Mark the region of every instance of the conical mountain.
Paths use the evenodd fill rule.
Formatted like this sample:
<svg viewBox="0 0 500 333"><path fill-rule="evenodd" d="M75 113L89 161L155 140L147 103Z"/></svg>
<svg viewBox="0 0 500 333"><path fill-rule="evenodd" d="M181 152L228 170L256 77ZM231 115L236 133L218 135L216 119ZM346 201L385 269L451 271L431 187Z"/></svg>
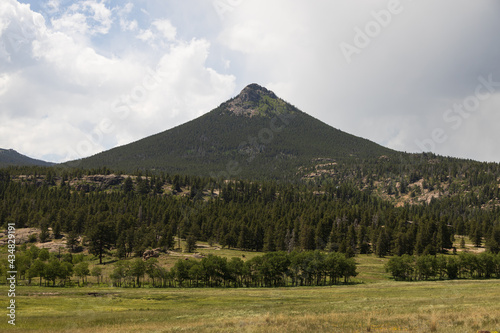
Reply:
<svg viewBox="0 0 500 333"><path fill-rule="evenodd" d="M256 84L251 84L243 89L239 95L198 118L179 126L124 146L112 149L73 163L84 168L107 167L116 170L130 171L140 169L163 171L171 173L184 173L202 176L235 177L258 179L285 179L293 178L301 166L309 166L319 159L342 160L377 158L383 155L390 155L395 152L370 141L338 130L312 117L276 96L273 92Z"/></svg>

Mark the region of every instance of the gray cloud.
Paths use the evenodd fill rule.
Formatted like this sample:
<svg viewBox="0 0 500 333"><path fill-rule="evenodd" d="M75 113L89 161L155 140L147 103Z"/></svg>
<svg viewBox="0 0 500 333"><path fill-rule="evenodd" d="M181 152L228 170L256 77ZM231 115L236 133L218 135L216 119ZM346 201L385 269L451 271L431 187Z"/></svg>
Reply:
<svg viewBox="0 0 500 333"><path fill-rule="evenodd" d="M353 55L351 63L347 62L339 47L343 41L355 46L356 27L364 31L366 25L375 20L372 12L387 10L389 1L358 1L342 6L332 2L322 2L322 6L303 5L299 8L290 9L284 2L269 4L245 2L227 25L222 35L227 46L240 51L241 61L248 65L250 75L262 74L268 85L285 98L333 126L401 150L419 151L415 141L427 138L437 126L450 132L447 141L436 145L434 151L447 155L500 161L500 153L492 149L475 149L474 144L464 145L464 141L485 145L488 141L475 139L485 135L499 139L497 131L485 133L470 119L463 122L462 134L458 137L443 119L443 113L455 103L474 93L479 77L491 75L500 82L500 70L498 64L500 45L498 11L499 4L493 1L474 3L463 1L402 1L398 3L402 11L392 17L390 24L380 29L380 33L370 39L370 44ZM475 116L475 122L490 124L491 114L483 103ZM258 34L262 31L270 32L266 39L278 46L260 45L265 42ZM269 17L255 14L265 5ZM248 33L245 28L252 30L252 26L258 26L254 34Z"/></svg>
<svg viewBox="0 0 500 333"><path fill-rule="evenodd" d="M38 158L50 156L57 160L65 159L68 144L74 150L98 131L103 119L110 119L114 128L83 153L90 154L170 128L208 111L252 82L263 84L303 110L333 126L398 150L419 151L424 147L440 154L500 162L500 152L496 147L500 134L496 128L500 98L500 86L456 127L457 120L450 121L448 110L474 94L482 76L500 82L500 16L500 3L493 0L474 2L465 0L419 1L402 0L314 1L262 0L164 1L136 1L133 6L113 0L98 8L102 15L96 16L90 1L79 1L72 11L68 11L69 2L65 2L52 11L43 12L45 19L13 0L5 0L0 7L0 95L1 119L0 146L17 149ZM13 49L8 34L23 27L20 22L35 22L23 42ZM162 74L161 84L139 96L146 81L160 70ZM120 110L130 110L123 120L116 111L117 102L134 94L139 95ZM426 145L418 144L433 139L434 130L441 130L445 140ZM346 43L357 48L347 59L341 47ZM73 15L81 13L86 15L84 21ZM145 32L143 40L136 37Z"/></svg>

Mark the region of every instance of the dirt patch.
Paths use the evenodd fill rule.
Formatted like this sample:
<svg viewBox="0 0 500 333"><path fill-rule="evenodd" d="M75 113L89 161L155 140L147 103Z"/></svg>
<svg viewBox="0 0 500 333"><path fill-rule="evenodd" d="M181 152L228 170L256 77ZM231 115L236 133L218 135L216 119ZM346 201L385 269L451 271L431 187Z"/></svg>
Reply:
<svg viewBox="0 0 500 333"><path fill-rule="evenodd" d="M16 239L16 244L21 244L28 243L31 235L36 235L40 233L40 230L36 228L18 228L20 229L16 229L15 233ZM4 233L0 233L0 246L8 243L8 238L7 233L3 232Z"/></svg>
<svg viewBox="0 0 500 333"><path fill-rule="evenodd" d="M66 241L64 238L59 240L54 240L44 243L35 243L36 246L42 249L44 249L42 248L48 249L49 252L59 252L60 248L62 252L62 250L66 250Z"/></svg>
<svg viewBox="0 0 500 333"><path fill-rule="evenodd" d="M66 250L66 237L62 237L61 239L51 239L47 242L43 243L37 242L39 241L30 243L29 240L32 235L36 235L38 241L38 234L40 233L40 229L36 228L18 228L15 233L16 237L16 245L29 244L33 244L41 249L45 248L49 250L49 252L59 252L61 249L61 252ZM0 234L0 246L8 243L8 235L4 232ZM50 237L54 237L51 231L49 227L49 229Z"/></svg>

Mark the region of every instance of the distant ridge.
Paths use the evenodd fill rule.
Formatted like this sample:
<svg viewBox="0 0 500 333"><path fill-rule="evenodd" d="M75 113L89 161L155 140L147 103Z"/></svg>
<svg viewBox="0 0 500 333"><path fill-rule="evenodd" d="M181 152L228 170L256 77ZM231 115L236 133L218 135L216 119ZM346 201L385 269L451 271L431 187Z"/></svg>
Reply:
<svg viewBox="0 0 500 333"><path fill-rule="evenodd" d="M31 158L27 156L23 155L12 149L6 149L0 148L0 167L17 166L51 166L55 164L44 161Z"/></svg>
<svg viewBox="0 0 500 333"><path fill-rule="evenodd" d="M338 130L305 113L278 97L271 91L257 84L250 84L242 90L239 95L223 103L215 109L189 122L158 134L143 139L81 160L67 163L84 168L94 168L107 167L115 170L132 171L139 169L191 174L200 176L237 177L256 179L290 179L295 177L300 167L313 165L318 159L362 159L393 155L394 151L362 138Z"/></svg>

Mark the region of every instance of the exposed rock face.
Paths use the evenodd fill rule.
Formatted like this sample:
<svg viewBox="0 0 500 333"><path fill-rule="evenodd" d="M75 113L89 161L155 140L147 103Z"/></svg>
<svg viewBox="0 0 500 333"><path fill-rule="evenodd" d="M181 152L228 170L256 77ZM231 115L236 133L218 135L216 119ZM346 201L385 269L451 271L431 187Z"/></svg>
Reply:
<svg viewBox="0 0 500 333"><path fill-rule="evenodd" d="M248 102L246 101L254 102L258 102L262 97L263 96L268 96L274 99L278 98L273 92L257 84L251 84L246 87L245 87L237 98L238 98L243 102Z"/></svg>
<svg viewBox="0 0 500 333"><path fill-rule="evenodd" d="M255 116L259 114L258 106L262 99L266 96L273 99L279 99L273 92L266 89L267 88L262 87L257 84L250 84L242 90L240 94L228 103L227 107L229 111L238 116L242 116L251 117Z"/></svg>
<svg viewBox="0 0 500 333"><path fill-rule="evenodd" d="M104 190L112 186L121 184L125 177L112 174L110 175L95 175L85 176L80 180L75 180L70 183L71 186L74 186L77 191L82 191L87 192L95 190L100 189Z"/></svg>
<svg viewBox="0 0 500 333"><path fill-rule="evenodd" d="M153 257L159 257L160 253L160 249L153 249L151 250L146 250L143 254L143 259L146 260Z"/></svg>

